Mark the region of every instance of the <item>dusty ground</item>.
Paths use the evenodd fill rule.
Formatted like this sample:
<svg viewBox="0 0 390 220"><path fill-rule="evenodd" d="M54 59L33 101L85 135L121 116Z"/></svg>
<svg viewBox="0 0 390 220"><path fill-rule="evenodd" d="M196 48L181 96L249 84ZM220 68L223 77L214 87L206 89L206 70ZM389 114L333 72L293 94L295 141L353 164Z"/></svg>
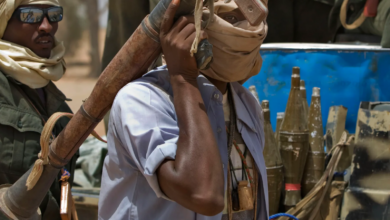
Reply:
<svg viewBox="0 0 390 220"><path fill-rule="evenodd" d="M90 47L88 43L88 32L83 37L83 39L78 50L74 55L65 57L65 59L68 64L67 70L63 78L55 83L60 90L69 98L73 100L68 103L73 112L76 112L80 107L82 103L82 100L86 99L90 94L97 80L98 79L90 78L88 76L90 69L88 65L89 61L89 55L88 55ZM100 46L100 50L103 51L104 43L105 31L102 29L99 35ZM105 129L102 121L96 128L97 133L100 135L105 135ZM80 65L73 65L77 63Z"/></svg>

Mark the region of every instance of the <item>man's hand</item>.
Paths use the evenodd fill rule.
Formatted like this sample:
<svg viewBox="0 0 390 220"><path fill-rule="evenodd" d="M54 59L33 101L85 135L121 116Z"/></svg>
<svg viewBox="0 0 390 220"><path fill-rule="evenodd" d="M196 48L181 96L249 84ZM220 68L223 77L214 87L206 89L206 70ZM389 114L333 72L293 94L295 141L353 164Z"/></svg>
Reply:
<svg viewBox="0 0 390 220"><path fill-rule="evenodd" d="M172 26L176 10L179 6L176 2L172 2L165 13L161 26L160 33L160 38L163 54L164 54L171 77L181 80L196 82L196 79L199 73L197 66L196 59L190 55L190 49L196 35L195 33L194 16L186 16L180 17ZM201 39L206 39L207 35L205 31L201 31Z"/></svg>

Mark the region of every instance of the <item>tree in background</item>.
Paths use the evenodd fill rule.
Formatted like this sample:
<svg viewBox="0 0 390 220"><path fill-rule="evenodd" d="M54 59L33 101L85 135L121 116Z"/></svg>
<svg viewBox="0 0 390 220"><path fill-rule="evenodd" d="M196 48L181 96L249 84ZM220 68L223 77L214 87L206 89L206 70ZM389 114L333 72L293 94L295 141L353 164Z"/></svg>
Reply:
<svg viewBox="0 0 390 220"><path fill-rule="evenodd" d="M59 0L64 9L64 19L59 26L59 30L57 35L58 39L64 42L67 55L73 55L78 50L83 37L84 32L87 32L89 38L88 42L90 50L89 53L90 61L89 63L79 62L73 63L73 65L90 65L90 72L88 76L96 78L100 76L101 70L100 54L99 45L99 28L100 30L99 18L108 8L108 2L99 11L98 4L98 0Z"/></svg>
<svg viewBox="0 0 390 220"><path fill-rule="evenodd" d="M83 24L86 20L80 15L79 10L80 0L60 0L60 3L64 9L64 19L59 26L59 29L56 35L59 39L65 43L66 53L71 55L75 52L82 37L83 28Z"/></svg>
<svg viewBox="0 0 390 220"><path fill-rule="evenodd" d="M90 44L91 48L90 53L91 60L90 65L91 68L89 76L95 78L99 77L101 70L101 65L99 51L99 19L100 15L98 7L98 0L87 0L83 2L87 3L86 4L86 9L88 17L88 23L90 40Z"/></svg>

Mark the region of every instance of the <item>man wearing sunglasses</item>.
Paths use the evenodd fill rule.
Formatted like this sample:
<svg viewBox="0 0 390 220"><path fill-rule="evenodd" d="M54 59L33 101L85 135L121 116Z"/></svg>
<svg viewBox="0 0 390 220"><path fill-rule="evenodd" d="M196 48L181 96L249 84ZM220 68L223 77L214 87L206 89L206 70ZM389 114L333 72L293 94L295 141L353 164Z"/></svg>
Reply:
<svg viewBox="0 0 390 220"><path fill-rule="evenodd" d="M0 184L12 184L28 171L36 160L41 149L40 142L40 137L44 124L50 116L56 112L72 112L65 102L66 98L51 81L57 81L62 77L66 69L63 57L65 52L64 44L56 40L55 35L58 28L58 23L63 17L63 9L59 4L58 0L0 0ZM40 210L42 214L42 219L56 220L61 218L59 213L60 195L60 183L58 178L54 182L40 206ZM57 136L70 120L63 118L55 126L52 136ZM65 168L73 175L77 157L75 155ZM73 181L72 175L70 181Z"/></svg>

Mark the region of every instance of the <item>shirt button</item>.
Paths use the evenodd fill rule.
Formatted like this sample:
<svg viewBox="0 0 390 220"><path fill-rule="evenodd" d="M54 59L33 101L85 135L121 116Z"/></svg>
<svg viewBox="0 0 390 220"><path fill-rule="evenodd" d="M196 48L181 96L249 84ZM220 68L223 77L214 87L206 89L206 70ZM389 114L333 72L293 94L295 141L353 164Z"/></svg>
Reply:
<svg viewBox="0 0 390 220"><path fill-rule="evenodd" d="M217 130L218 134L219 133L222 131L221 127L218 127Z"/></svg>
<svg viewBox="0 0 390 220"><path fill-rule="evenodd" d="M20 119L17 124L18 129L19 128L22 128L23 126L22 122L21 121Z"/></svg>
<svg viewBox="0 0 390 220"><path fill-rule="evenodd" d="M217 99L219 99L220 95L218 94L214 94L214 98Z"/></svg>

